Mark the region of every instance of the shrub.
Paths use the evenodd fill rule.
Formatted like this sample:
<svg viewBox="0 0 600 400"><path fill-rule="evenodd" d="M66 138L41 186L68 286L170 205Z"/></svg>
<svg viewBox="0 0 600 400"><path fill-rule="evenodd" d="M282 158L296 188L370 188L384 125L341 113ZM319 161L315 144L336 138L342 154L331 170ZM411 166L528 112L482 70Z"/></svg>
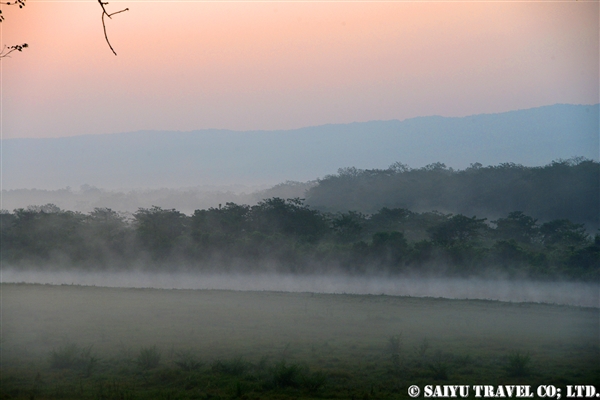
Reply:
<svg viewBox="0 0 600 400"><path fill-rule="evenodd" d="M51 368L56 369L80 369L85 376L90 376L99 358L91 354L91 350L92 346L81 348L74 343L69 343L57 349L53 349L50 353L49 359Z"/></svg>
<svg viewBox="0 0 600 400"><path fill-rule="evenodd" d="M431 370L433 379L438 380L447 380L448 378L448 365L440 360L441 361L436 361L436 362L429 365L429 369Z"/></svg>
<svg viewBox="0 0 600 400"><path fill-rule="evenodd" d="M274 386L282 388L289 387L296 387L300 386L300 381L304 371L302 367L298 364L291 364L287 365L285 361L281 361L275 365L272 369L271 373Z"/></svg>
<svg viewBox="0 0 600 400"><path fill-rule="evenodd" d="M135 363L143 370L147 370L155 368L160 364L161 354L155 345L151 347L146 347L141 349L136 359Z"/></svg>
<svg viewBox="0 0 600 400"><path fill-rule="evenodd" d="M530 354L528 353L523 354L519 352L514 352L509 355L508 359L508 363L505 368L509 376L518 377L524 377L530 375L530 366L529 366L531 359Z"/></svg>
<svg viewBox="0 0 600 400"><path fill-rule="evenodd" d="M98 357L91 354L91 350L92 346L90 346L81 350L80 356L81 364L83 371L83 375L87 377L91 376L92 373L98 361Z"/></svg>
<svg viewBox="0 0 600 400"><path fill-rule="evenodd" d="M318 390L326 384L327 380L327 375L320 371L316 371L318 372L308 373L304 374L301 380L303 388L304 387L310 391L313 392Z"/></svg>
<svg viewBox="0 0 600 400"><path fill-rule="evenodd" d="M394 335L389 338L388 343L388 349L390 353L393 368L394 372L399 372L401 365L401 360L400 356L401 348L401 335Z"/></svg>
<svg viewBox="0 0 600 400"><path fill-rule="evenodd" d="M73 343L69 343L61 347L57 350L53 349L50 354L50 367L56 369L62 369L73 368L76 366L80 350L77 345Z"/></svg>
<svg viewBox="0 0 600 400"><path fill-rule="evenodd" d="M189 351L181 352L176 353L177 359L173 362L184 371L190 371L197 370L201 368L203 364Z"/></svg>
<svg viewBox="0 0 600 400"><path fill-rule="evenodd" d="M295 363L288 364L284 359L269 368L268 373L264 377L265 381L264 386L269 389L276 388L303 388L311 392L315 392L324 386L327 380L327 375L320 371L311 373L306 365Z"/></svg>
<svg viewBox="0 0 600 400"><path fill-rule="evenodd" d="M213 362L211 368L213 372L237 376L245 374L248 370L250 366L242 357L236 357L236 358L229 360L222 361L220 360Z"/></svg>
<svg viewBox="0 0 600 400"><path fill-rule="evenodd" d="M430 370L432 378L436 380L448 380L448 374L452 357L450 354L444 354L441 350L437 350L434 355L431 362L429 363L428 368Z"/></svg>
<svg viewBox="0 0 600 400"><path fill-rule="evenodd" d="M424 338L422 342L418 347L417 349L417 353L420 358L424 358L427 351L430 347L430 346L429 342L427 338Z"/></svg>

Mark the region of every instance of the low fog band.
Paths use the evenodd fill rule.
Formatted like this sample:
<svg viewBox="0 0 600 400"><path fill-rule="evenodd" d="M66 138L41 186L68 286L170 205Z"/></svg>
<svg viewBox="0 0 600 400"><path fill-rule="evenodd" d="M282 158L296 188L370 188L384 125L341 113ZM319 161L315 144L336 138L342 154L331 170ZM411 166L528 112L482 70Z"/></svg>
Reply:
<svg viewBox="0 0 600 400"><path fill-rule="evenodd" d="M304 292L335 294L387 295L398 296L493 300L513 302L534 302L600 308L600 285L593 283L569 282L550 282L519 280L491 279L400 277L373 276L365 277L334 275L251 274L223 274L123 272L70 272L20 271L3 269L0 277L1 283L29 283L61 285L66 284L109 287L173 289L198 289L254 291Z"/></svg>

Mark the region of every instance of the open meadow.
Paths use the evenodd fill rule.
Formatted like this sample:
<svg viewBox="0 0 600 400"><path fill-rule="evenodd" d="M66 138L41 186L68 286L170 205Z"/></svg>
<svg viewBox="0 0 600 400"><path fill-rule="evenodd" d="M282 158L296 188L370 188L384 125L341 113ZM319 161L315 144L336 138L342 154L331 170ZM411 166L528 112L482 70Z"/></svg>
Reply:
<svg viewBox="0 0 600 400"><path fill-rule="evenodd" d="M551 384L561 387L574 384L595 385L600 384L600 329L598 308L476 300L456 300L389 296L210 290L130 289L67 285L5 284L1 285L2 307L2 346L0 399L160 399L275 398L280 399L343 398L347 399L408 398L407 389L409 385L444 384L524 384L528 385Z"/></svg>

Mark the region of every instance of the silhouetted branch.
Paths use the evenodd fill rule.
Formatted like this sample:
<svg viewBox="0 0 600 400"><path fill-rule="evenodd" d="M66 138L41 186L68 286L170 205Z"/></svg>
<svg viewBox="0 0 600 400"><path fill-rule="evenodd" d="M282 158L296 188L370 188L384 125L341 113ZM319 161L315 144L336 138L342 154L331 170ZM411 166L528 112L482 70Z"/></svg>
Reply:
<svg viewBox="0 0 600 400"><path fill-rule="evenodd" d="M107 1L97 0L102 9L102 22L104 34L106 41L114 55L117 55L109 40L106 29L105 20L105 16L111 19L113 15L121 13L130 10L127 8L111 13L107 12L105 6L109 4ZM0 59L9 56L9 54L15 51L21 51L29 46L25 43L24 44L9 46L5 46L0 53ZM0 1L0 5L17 6L22 9L25 5L26 0L16 0L14 1ZM0 8L0 22L4 21L4 17Z"/></svg>
<svg viewBox="0 0 600 400"><path fill-rule="evenodd" d="M28 47L27 42L22 44L9 46L4 45L4 46L0 52L0 59L3 58L8 57L12 52L17 51L21 52L23 49ZM21 10L25 5L25 0L16 0L12 2L4 2L0 1L0 5L5 5L12 6L17 5ZM2 14L2 10L0 10L0 22L4 21L4 17Z"/></svg>
<svg viewBox="0 0 600 400"><path fill-rule="evenodd" d="M114 55L118 55L117 54L113 48L108 38L106 28L104 17L106 16L111 19L113 15L124 12L129 10L128 8L118 11L112 13L108 13L106 10L105 6L109 4L108 2L104 2L101 0L97 0L100 5L102 9L102 23L105 37L106 41Z"/></svg>
<svg viewBox="0 0 600 400"><path fill-rule="evenodd" d="M10 47L4 46L4 47L0 53L0 59L6 57L8 57L12 52L17 51L21 52L23 49L28 47L28 43L22 43L24 44L9 46Z"/></svg>
<svg viewBox="0 0 600 400"><path fill-rule="evenodd" d="M19 8L23 8L25 5L25 1L27 0L15 0L17 1L9 2L0 2L0 5L18 5ZM2 14L2 10L0 10L0 22L2 22L4 20L4 16Z"/></svg>

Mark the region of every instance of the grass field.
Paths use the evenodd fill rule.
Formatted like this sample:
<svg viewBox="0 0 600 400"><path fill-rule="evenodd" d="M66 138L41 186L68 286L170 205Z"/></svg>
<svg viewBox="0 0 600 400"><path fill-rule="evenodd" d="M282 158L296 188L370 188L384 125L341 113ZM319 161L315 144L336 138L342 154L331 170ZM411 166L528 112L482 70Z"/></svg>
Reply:
<svg viewBox="0 0 600 400"><path fill-rule="evenodd" d="M282 399L327 398L361 399L373 398L408 398L407 389L409 385L444 384L524 384L528 385L553 384L562 387L573 384L600 385L600 322L598 309L544 304L363 295L197 290L136 289L20 284L2 284L2 320L1 399L207 399L211 398Z"/></svg>

